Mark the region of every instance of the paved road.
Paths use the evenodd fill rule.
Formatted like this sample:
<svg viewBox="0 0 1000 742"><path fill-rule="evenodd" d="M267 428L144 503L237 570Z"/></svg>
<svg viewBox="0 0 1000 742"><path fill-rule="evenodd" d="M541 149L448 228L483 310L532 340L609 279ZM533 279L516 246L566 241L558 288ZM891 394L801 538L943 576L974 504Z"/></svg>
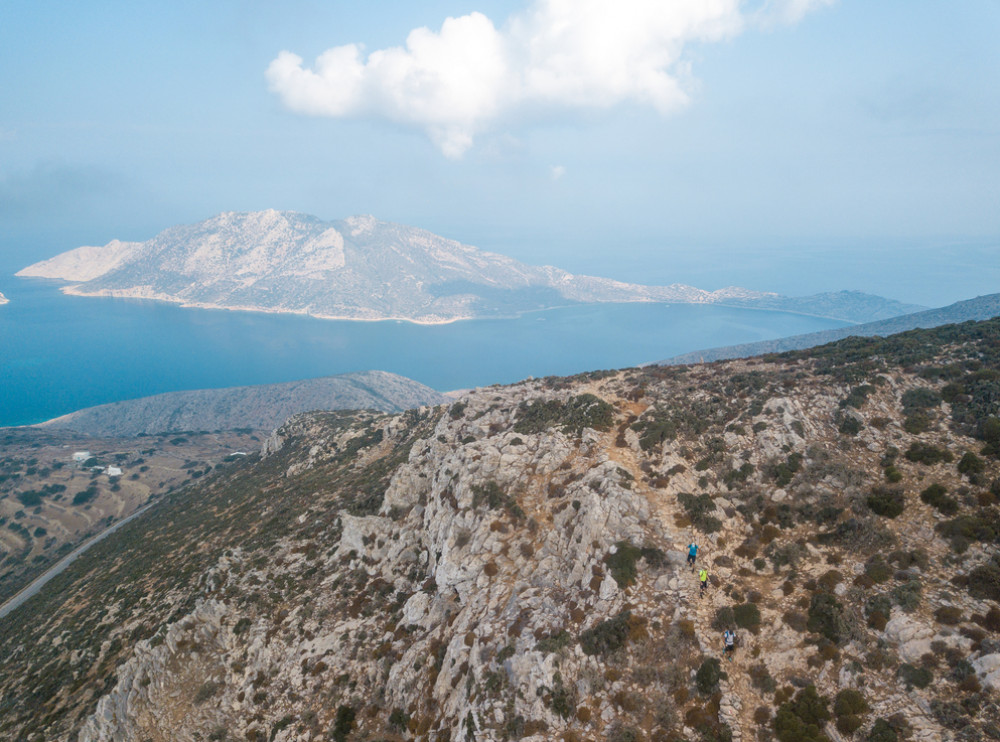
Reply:
<svg viewBox="0 0 1000 742"><path fill-rule="evenodd" d="M40 591L47 582L60 573L85 551L152 507L158 501L154 501L144 506L131 515L116 523L85 542L50 568L0 607L0 620Z"/></svg>

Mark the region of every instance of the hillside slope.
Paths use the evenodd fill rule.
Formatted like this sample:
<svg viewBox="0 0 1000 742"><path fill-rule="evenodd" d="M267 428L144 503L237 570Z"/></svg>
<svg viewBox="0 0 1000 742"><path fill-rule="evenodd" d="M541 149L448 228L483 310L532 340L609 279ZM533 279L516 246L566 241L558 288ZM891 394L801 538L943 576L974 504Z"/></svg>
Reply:
<svg viewBox="0 0 1000 742"><path fill-rule="evenodd" d="M0 429L0 603L8 599L79 544L126 517L158 497L196 479L215 468L226 465L233 452L259 449L261 437L249 430L120 439L85 435L63 430L21 427ZM88 456L83 460L75 459L73 454L86 451ZM108 474L113 466L120 474ZM269 431L256 431L265 438Z"/></svg>
<svg viewBox="0 0 1000 742"><path fill-rule="evenodd" d="M665 365L678 365L746 357L809 348L853 336L865 337L878 336L882 337L919 328L931 328L947 324L976 320L986 320L1000 315L1000 294L992 294L954 303L947 306L857 325L765 341L695 351L658 362Z"/></svg>
<svg viewBox="0 0 1000 742"><path fill-rule="evenodd" d="M42 423L38 426L66 429L89 435L123 437L175 431L230 430L240 428L271 431L294 414L315 410L352 409L373 409L385 412L395 412L423 405L444 403L446 397L424 385L396 374L380 371L367 371L277 384L174 392L87 408Z"/></svg>
<svg viewBox="0 0 1000 742"><path fill-rule="evenodd" d="M197 224L173 227L144 242L112 242L102 247L80 247L20 270L18 276L60 279L74 283L63 291L88 296L121 296L169 301L191 306L305 314L322 318L366 320L399 319L432 323L479 317L495 317L576 303L627 302L715 303L808 313L856 323L915 311L918 307L854 291L795 298L731 287L709 292L686 285L646 286L590 276L579 276L551 266L534 267L415 228L361 216L330 222L303 213L270 211L221 214Z"/></svg>
<svg viewBox="0 0 1000 742"><path fill-rule="evenodd" d="M876 339L856 339L786 356L692 367L653 367L479 389L450 406L394 414L330 413L295 417L268 439L261 454L171 497L94 549L37 597L0 622L0 736L19 739L142 740L636 740L984 739L1000 735L1000 646L999 483L1000 319ZM692 539L710 576L705 596L683 556ZM723 628L735 628L739 646L731 662L721 654Z"/></svg>

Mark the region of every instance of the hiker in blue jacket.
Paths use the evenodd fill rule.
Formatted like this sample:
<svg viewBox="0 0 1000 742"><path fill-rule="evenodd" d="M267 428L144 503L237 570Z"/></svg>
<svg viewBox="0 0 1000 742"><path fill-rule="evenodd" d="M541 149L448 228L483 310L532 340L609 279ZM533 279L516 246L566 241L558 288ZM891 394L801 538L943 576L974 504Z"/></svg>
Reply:
<svg viewBox="0 0 1000 742"><path fill-rule="evenodd" d="M698 548L698 544L692 543L687 546L688 548L687 563L694 569L695 562Z"/></svg>

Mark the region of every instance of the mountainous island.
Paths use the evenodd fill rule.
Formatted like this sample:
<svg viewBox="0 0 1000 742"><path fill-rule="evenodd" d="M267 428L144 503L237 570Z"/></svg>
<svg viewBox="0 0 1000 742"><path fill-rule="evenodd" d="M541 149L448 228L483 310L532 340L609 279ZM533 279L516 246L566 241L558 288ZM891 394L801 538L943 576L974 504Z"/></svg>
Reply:
<svg viewBox="0 0 1000 742"><path fill-rule="evenodd" d="M87 408L41 423L36 427L65 429L92 436L126 437L176 431L210 431L243 428L271 431L294 414L313 410L370 409L385 412L396 412L425 405L440 404L448 400L445 396L424 385L396 374L380 371L368 371L276 384L174 392Z"/></svg>
<svg viewBox="0 0 1000 742"><path fill-rule="evenodd" d="M709 292L685 285L647 286L572 274L552 266L534 267L414 228L362 216L328 222L302 213L268 211L244 213L228 212L196 224L169 228L147 242L112 242L102 247L81 247L22 269L17 276L57 279L73 284L62 289L73 295L131 297L175 302L187 306L304 314L322 318L362 320L400 319L428 324L483 317L496 317L578 303L664 302L729 305L805 313L856 323L892 317L923 308L856 292L836 292L796 298L732 287Z"/></svg>
<svg viewBox="0 0 1000 742"><path fill-rule="evenodd" d="M0 620L0 738L21 740L361 740L480 741L521 740L879 742L997 739L1000 730L1000 318L876 338L854 338L799 352L691 366L657 366L533 380L471 391L450 404L395 413L329 412L294 416L265 440L259 452L228 463L169 495L79 558L35 596ZM686 558L691 542L699 545L695 566L708 572L704 593ZM736 633L735 652L724 654L723 630Z"/></svg>

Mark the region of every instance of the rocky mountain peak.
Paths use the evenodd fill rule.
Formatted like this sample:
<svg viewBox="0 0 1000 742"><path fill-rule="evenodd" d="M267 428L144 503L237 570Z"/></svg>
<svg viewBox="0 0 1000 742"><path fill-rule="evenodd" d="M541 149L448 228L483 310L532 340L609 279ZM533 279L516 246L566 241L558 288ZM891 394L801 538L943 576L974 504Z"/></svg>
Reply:
<svg viewBox="0 0 1000 742"><path fill-rule="evenodd" d="M631 369L478 389L450 405L401 413L332 413L297 415L273 433L258 458L173 499L69 573L59 592L29 604L0 627L0 658L9 669L0 682L9 709L0 731L18 737L62 738L76 728L85 740L192 738L245 739L529 740L981 739L1000 731L995 689L1000 683L1000 508L1000 425L996 400L1000 320L879 339L853 340L807 352L699 366ZM705 592L685 558L692 542L708 578ZM735 656L724 655L723 630L737 632Z"/></svg>

